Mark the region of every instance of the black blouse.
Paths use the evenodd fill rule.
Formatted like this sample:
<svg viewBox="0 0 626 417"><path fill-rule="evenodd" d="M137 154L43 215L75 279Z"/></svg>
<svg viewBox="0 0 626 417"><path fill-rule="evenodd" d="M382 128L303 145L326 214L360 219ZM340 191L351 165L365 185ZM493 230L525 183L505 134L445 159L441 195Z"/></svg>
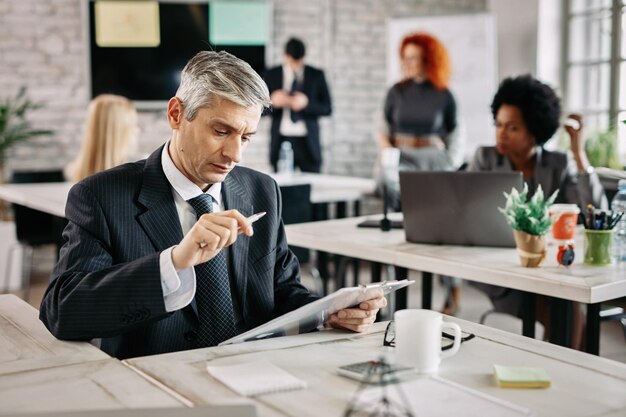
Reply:
<svg viewBox="0 0 626 417"><path fill-rule="evenodd" d="M390 138L394 138L395 133L420 137L434 134L444 138L457 127L456 110L456 104L453 96L448 89L438 90L428 81L419 83L413 80L405 80L394 85L389 91L386 98L384 108L384 117L387 125Z"/></svg>

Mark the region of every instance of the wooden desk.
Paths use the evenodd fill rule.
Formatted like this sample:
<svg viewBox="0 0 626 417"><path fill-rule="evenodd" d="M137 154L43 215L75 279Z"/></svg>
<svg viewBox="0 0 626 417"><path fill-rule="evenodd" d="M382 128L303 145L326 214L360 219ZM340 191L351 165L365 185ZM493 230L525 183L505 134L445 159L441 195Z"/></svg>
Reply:
<svg viewBox="0 0 626 417"><path fill-rule="evenodd" d="M484 393L531 409L539 416L597 416L626 409L626 365L454 318L447 318L459 323L464 330L474 333L477 337L463 344L457 355L443 361L439 371L439 376ZM207 374L206 365L224 365L266 359L307 382L310 387L302 390L264 395L254 398L259 416L293 416L312 417L340 415L360 383L337 375L337 366L376 358L383 352L382 341L385 323L377 323L368 335L329 331L234 345L132 359L125 362L171 388L195 404L209 404L218 399L239 398L236 394ZM551 377L552 387L545 390L526 390L500 389L495 386L492 376L493 363L544 367Z"/></svg>
<svg viewBox="0 0 626 417"><path fill-rule="evenodd" d="M107 354L87 342L72 342L60 341L51 335L39 319L39 312L34 308L14 295L0 295L0 375L10 374L22 371L54 367L109 358Z"/></svg>
<svg viewBox="0 0 626 417"><path fill-rule="evenodd" d="M180 407L188 405L185 400L148 380L116 359L108 359L0 375L0 413L35 412L137 408Z"/></svg>
<svg viewBox="0 0 626 417"><path fill-rule="evenodd" d="M283 186L303 184L311 184L311 202L315 204L320 203L340 203L345 202L358 201L362 199L363 195L373 193L376 185L374 180L366 178L310 173L297 173L293 174L270 174L277 182L279 186Z"/></svg>
<svg viewBox="0 0 626 417"><path fill-rule="evenodd" d="M405 242L404 230L397 229L386 232L375 229L358 228L357 224L365 219L361 217L285 226L288 242L293 245L425 272L455 276L465 279L521 290L531 294L541 294L560 300L577 301L588 305L587 326L587 348L589 352L597 354L599 350L599 303L626 295L626 271L615 266L599 267L582 265L582 242L578 243L575 263L569 268L559 266L556 261L556 247L550 246L545 264L540 268L524 268L520 266L516 249L417 244ZM432 282L425 282L422 301L424 308L430 308ZM528 328L534 329L534 316L531 325L525 324L525 334L529 336ZM567 326L551 326L557 332ZM393 218L401 220L401 215L394 214Z"/></svg>
<svg viewBox="0 0 626 417"><path fill-rule="evenodd" d="M376 183L370 179L320 174L302 173L304 174L282 175L272 174L271 176L278 182L279 186L285 185L312 184L311 203L332 203L358 201L365 194L373 192ZM10 184L0 186L0 199L61 217L65 217L65 207L69 190L73 184L68 182L58 183Z"/></svg>
<svg viewBox="0 0 626 417"><path fill-rule="evenodd" d="M0 199L4 200L8 202L21 205L60 217L65 218L65 206L70 188L74 184L67 182L55 183L9 184L0 186Z"/></svg>

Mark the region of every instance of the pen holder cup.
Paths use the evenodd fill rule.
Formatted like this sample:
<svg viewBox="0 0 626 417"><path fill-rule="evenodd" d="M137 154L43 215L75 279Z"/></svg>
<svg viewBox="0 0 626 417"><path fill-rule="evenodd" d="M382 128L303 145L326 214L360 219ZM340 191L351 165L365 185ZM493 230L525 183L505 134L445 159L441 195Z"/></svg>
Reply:
<svg viewBox="0 0 626 417"><path fill-rule="evenodd" d="M611 248L613 237L613 230L595 230L585 229L585 239L584 264L597 266L608 265L611 263Z"/></svg>

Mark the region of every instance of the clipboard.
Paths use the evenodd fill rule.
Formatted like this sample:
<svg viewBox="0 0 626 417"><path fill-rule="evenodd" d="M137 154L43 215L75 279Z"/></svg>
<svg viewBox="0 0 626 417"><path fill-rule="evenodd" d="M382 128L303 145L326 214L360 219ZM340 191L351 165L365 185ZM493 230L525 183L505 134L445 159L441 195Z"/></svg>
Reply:
<svg viewBox="0 0 626 417"><path fill-rule="evenodd" d="M291 334L296 334L310 331L322 325L330 315L338 311L358 304L363 301L373 298L381 288L385 295L412 284L415 280L392 280L351 287L342 288L324 297L285 314L257 327L218 344L220 346Z"/></svg>

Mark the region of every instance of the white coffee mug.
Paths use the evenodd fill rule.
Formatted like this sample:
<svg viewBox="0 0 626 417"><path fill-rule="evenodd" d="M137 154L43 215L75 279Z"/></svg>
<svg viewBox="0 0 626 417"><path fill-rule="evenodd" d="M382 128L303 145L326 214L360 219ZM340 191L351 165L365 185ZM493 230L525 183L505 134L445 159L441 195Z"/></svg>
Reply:
<svg viewBox="0 0 626 417"><path fill-rule="evenodd" d="M413 367L420 373L436 373L442 359L452 356L458 352L461 341L461 329L456 323L444 322L441 314L431 310L408 309L398 311L394 314L395 328L395 354L397 363ZM443 329L449 329L454 335L454 343L451 349L442 352L441 341Z"/></svg>

